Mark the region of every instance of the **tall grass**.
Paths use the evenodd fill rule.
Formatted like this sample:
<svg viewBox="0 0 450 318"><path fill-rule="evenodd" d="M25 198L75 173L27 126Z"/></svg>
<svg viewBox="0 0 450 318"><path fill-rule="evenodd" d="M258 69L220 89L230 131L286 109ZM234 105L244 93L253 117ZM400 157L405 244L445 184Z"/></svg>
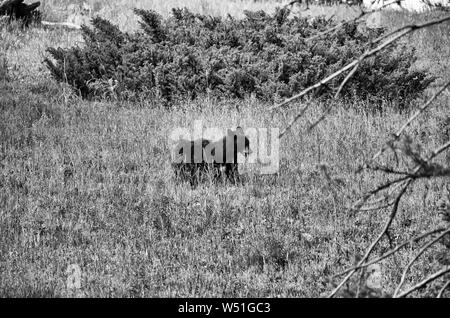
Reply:
<svg viewBox="0 0 450 318"><path fill-rule="evenodd" d="M170 0L166 1L154 0L114 0L110 1L92 0L65 0L61 1L51 0L43 0L41 6L45 19L53 21L67 21L78 24L89 23L89 19L94 16L98 15L111 21L119 26L122 30L127 31L135 30L140 27L132 10L136 8L151 10L155 10L163 16L168 16L171 12L172 8L181 8L185 7L194 12L206 15L219 16L225 16L229 14L236 17L243 17L243 10L257 11L262 10L272 13L276 7L281 7L291 2L287 0L268 0L264 1L232 0L223 1L219 0ZM306 5L296 5L292 7L296 13L305 16L313 16L323 15L331 18L331 16L338 20L347 19L353 17L359 13L358 8L342 5L329 7L312 5L306 11Z"/></svg>
<svg viewBox="0 0 450 318"><path fill-rule="evenodd" d="M45 18L56 20L63 20L70 19L74 22L88 22L88 18L95 15L99 15L107 19L120 26L122 30L128 31L137 29L139 25L133 11L134 8L155 10L164 16L171 14L172 8L181 7L186 7L192 11L204 14L216 16L223 16L229 13L234 16L242 16L243 10L258 10L273 11L275 7L288 3L288 1L262 1L258 2L237 0L226 1L214 0L195 0L191 1L179 0L160 1L156 0L119 0L107 1L93 0L81 1L77 0L73 1L68 0L64 1L44 0L42 4ZM79 19L74 16L83 14L85 18ZM88 10L82 8L85 3L84 8L88 8Z"/></svg>

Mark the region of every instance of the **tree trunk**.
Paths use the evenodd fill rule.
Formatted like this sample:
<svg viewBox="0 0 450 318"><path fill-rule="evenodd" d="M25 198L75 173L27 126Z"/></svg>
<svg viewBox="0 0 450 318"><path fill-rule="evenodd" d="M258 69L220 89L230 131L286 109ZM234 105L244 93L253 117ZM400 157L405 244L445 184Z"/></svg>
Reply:
<svg viewBox="0 0 450 318"><path fill-rule="evenodd" d="M23 0L7 0L0 3L0 16L5 15L11 19L9 20L14 19L22 21L24 25L28 26L30 22L36 21L40 21L40 15L39 11L34 11L40 6L40 2L36 2L29 5L25 4Z"/></svg>

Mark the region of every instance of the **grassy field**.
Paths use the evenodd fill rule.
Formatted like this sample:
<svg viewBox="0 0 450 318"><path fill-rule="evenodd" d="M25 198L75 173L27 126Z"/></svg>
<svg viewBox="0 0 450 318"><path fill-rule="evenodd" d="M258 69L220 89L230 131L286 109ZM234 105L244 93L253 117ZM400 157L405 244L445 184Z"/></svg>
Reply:
<svg viewBox="0 0 450 318"><path fill-rule="evenodd" d="M358 165L375 154L388 136L403 124L411 114L400 114L387 107L384 113L371 113L367 104L346 105L336 102L330 115L312 132L305 131L308 124L318 118L324 105L316 103L301 121L281 141L280 173L275 176L252 176L242 185L204 184L195 189L174 182L167 142L168 133L176 127L190 127L194 120L202 120L205 127L276 127L283 129L302 104L296 104L272 117L265 109L270 106L251 99L242 102L210 100L206 97L184 102L169 110L148 99L136 104L109 101L84 101L67 87L53 81L43 63L47 47L82 45L80 34L76 31L0 27L0 296L51 297L317 297L325 295L333 288L333 275L354 264L362 255L387 218L388 210L350 213L347 207L365 191L386 180L385 175L366 172L355 174ZM418 182L403 199L391 233L392 245L439 225L435 204L441 197L449 178ZM127 29L138 25L130 9L134 7L152 8L166 14L172 6L187 5L200 13L240 15L243 9L273 9L277 3L244 1L120 1L105 2L89 0L92 9ZM417 49L420 60L418 67L428 67L438 76L447 79L450 73L450 27L449 23L416 33L408 39ZM438 98L432 110L413 123L407 132L427 152L449 139L445 132L450 96L448 92ZM381 279L375 283L380 295L392 293L404 267L415 254L413 248L405 248L401 253L379 264ZM410 286L435 270L438 265L434 255L437 248L423 255L409 276L406 285ZM381 17L390 28L413 21L425 21L433 16L395 12ZM61 1L43 1L45 16L65 21ZM414 295L419 296L434 295L444 282L439 279L434 285ZM388 240L384 239L374 254L379 255L391 248ZM322 164L335 181L331 182L317 165Z"/></svg>

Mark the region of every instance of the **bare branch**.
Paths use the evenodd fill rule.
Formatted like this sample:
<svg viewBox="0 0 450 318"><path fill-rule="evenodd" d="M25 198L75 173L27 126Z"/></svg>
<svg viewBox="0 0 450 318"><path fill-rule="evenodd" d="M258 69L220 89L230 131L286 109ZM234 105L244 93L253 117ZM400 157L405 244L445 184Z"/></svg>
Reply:
<svg viewBox="0 0 450 318"><path fill-rule="evenodd" d="M287 131L289 131L292 126L299 118L303 116L303 115L309 107L311 105L308 103L307 105L303 107L300 111L291 121L283 131L279 134L279 138L282 138Z"/></svg>
<svg viewBox="0 0 450 318"><path fill-rule="evenodd" d="M305 89L301 92L294 96L287 99L283 102L279 104L269 108L269 111L272 111L284 106L296 100L305 95L316 88L318 88L341 74L347 70L355 66L358 62L358 60L354 60L354 61L350 63L344 67L330 75L324 79L309 87Z"/></svg>
<svg viewBox="0 0 450 318"><path fill-rule="evenodd" d="M395 200L388 202L385 204L381 206L380 205L374 206L365 206L358 209L358 211L363 212L371 211L380 210L387 208L391 206L395 203ZM350 210L352 210L352 207L346 207Z"/></svg>
<svg viewBox="0 0 450 318"><path fill-rule="evenodd" d="M383 190L390 188L393 184L397 185L392 189L391 188L391 193L393 193L396 189L404 184L404 182L411 179L411 177L407 176L405 176L388 182L377 187L377 188L367 192L362 196L363 197L356 202L355 202L351 208L351 210L356 211L354 210L359 210L365 205L369 198ZM375 204L379 203L384 200L379 200L379 202L371 202L372 205Z"/></svg>
<svg viewBox="0 0 450 318"><path fill-rule="evenodd" d="M450 280L446 282L439 292L437 296L437 298L442 298L444 292L450 285Z"/></svg>
<svg viewBox="0 0 450 318"><path fill-rule="evenodd" d="M447 234L450 233L450 228L449 228L434 239L425 245L418 253L408 264L404 270L399 284L398 284L394 293L394 298L399 294L400 290L403 285L406 278L406 276L408 272L412 266L423 253L429 248L441 239Z"/></svg>
<svg viewBox="0 0 450 318"><path fill-rule="evenodd" d="M415 179L419 179L433 177L441 177L450 175L450 168L441 167L437 165L432 165L424 162L422 166L424 171L422 172L414 173L407 171L399 171L392 168L383 166L379 166L369 167L369 169L375 171L380 171L389 174L398 175L402 175L406 177L410 177Z"/></svg>
<svg viewBox="0 0 450 318"><path fill-rule="evenodd" d="M375 54L379 51L391 45L396 41L402 37L416 30L426 27L444 22L450 20L450 16L435 20L420 24L411 25L406 28L407 29L401 28L404 31L398 33L397 35L386 41L375 48L364 53L357 59L348 64L339 70L330 75L324 79L313 85L305 89L300 93L295 95L281 103L269 108L269 111L272 111L282 107L300 98L308 93L313 90L325 84L338 76L348 70L355 67L365 59ZM294 118L285 130L279 135L283 136L292 126L298 119L302 117L309 105L307 105L302 109L301 114L294 117ZM349 80L351 76L348 76L347 81Z"/></svg>
<svg viewBox="0 0 450 318"><path fill-rule="evenodd" d="M408 171L402 171L396 170L393 168L381 165L377 165L375 166L368 166L368 169L377 172L383 172L389 174L402 175L406 176L410 174L409 173Z"/></svg>
<svg viewBox="0 0 450 318"><path fill-rule="evenodd" d="M449 20L449 17L444 17L444 18L431 21L425 22L421 24L410 24L397 29L393 31L383 35L377 39L374 40L373 43L376 43L381 41L389 37L402 31L411 31L415 29L420 28L431 26Z"/></svg>
<svg viewBox="0 0 450 318"><path fill-rule="evenodd" d="M394 140L397 140L408 126L421 114L425 111L440 94L450 86L450 79L448 82L441 87L439 91L434 94L424 105L420 107L417 111L393 136L394 136ZM372 158L371 160L372 162L376 160L382 153L390 147L386 143L385 146L380 149Z"/></svg>
<svg viewBox="0 0 450 318"><path fill-rule="evenodd" d="M356 64L354 67L348 74L342 82L339 87L338 90L335 95L334 98L337 99L340 94L340 93L345 85L348 81L355 73L358 68L359 64Z"/></svg>
<svg viewBox="0 0 450 318"><path fill-rule="evenodd" d="M428 160L426 161L429 161L447 149L450 148L450 139L448 142L436 149L432 152Z"/></svg>
<svg viewBox="0 0 450 318"><path fill-rule="evenodd" d="M309 132L313 130L319 123L323 121L330 112L332 110L332 106L330 102L330 105L328 105L323 113L316 121L311 124L310 125L307 130Z"/></svg>
<svg viewBox="0 0 450 318"><path fill-rule="evenodd" d="M79 30L81 29L81 26L79 25L67 22L57 22L41 21L41 24L47 27L61 27L70 29Z"/></svg>
<svg viewBox="0 0 450 318"><path fill-rule="evenodd" d="M431 282L442 276L447 273L450 272L450 266L446 266L439 271L433 274L419 283L414 286L396 297L396 298L400 298L404 297L408 295L414 291L419 289Z"/></svg>
<svg viewBox="0 0 450 318"><path fill-rule="evenodd" d="M356 270L364 268L379 262L385 259L394 254L402 248L417 242L425 238L434 234L439 233L447 229L443 228L440 228L438 229L432 230L420 235L413 238L399 245L393 249L379 257L367 263L347 269L346 270L335 275L333 276L336 277L341 276L348 273L353 270Z"/></svg>
<svg viewBox="0 0 450 318"><path fill-rule="evenodd" d="M407 1L405 0L392 0L394 1L389 1L383 4L379 7L378 8L367 11L361 10L361 13L356 17L350 20L342 22L333 27L326 30L304 40L306 41L310 41L316 39L333 32L337 30L343 26L350 23L354 23L359 21L364 17L373 13L380 11L390 5L395 4L402 1Z"/></svg>
<svg viewBox="0 0 450 318"><path fill-rule="evenodd" d="M350 22L348 21L346 22L341 22L333 27L328 29L313 36L306 39L304 40L306 41L310 41L321 37L339 29L346 24ZM362 16L358 16L358 19L353 20L356 21Z"/></svg>
<svg viewBox="0 0 450 318"><path fill-rule="evenodd" d="M400 290L403 285L409 270L416 261L424 252L450 232L450 228L430 231L415 238L396 247L387 253L369 262L367 261L374 248L380 241L383 236L387 234L397 213L399 202L409 186L417 179L426 177L448 175L450 170L439 166L431 164L432 159L450 147L450 140L448 142L437 148L431 152L427 159L415 160L417 164L411 171L405 172L399 171L386 167L376 167L371 169L382 171L386 173L403 175L403 177L390 181L365 194L354 206L357 210L361 210L370 197L383 191L388 189L390 196L397 188L401 187L401 191L397 194L393 203L389 203L386 207L393 204L392 210L382 230L368 248L365 254L357 266L348 269L337 275L338 276L346 274L346 276L330 294L329 297L333 297L339 290L351 277L358 270L380 261L392 255L407 245L436 233L444 231L439 236L427 243L411 261L404 270L401 280L394 293L394 297L403 297L450 271L447 267L427 278L412 288L399 295ZM367 51L356 60L347 65L320 82L308 88L299 94L286 101L272 108L273 109L284 106L287 103L300 97L353 67L352 69L340 85L335 97L337 98L342 89L355 72L359 64L366 58L387 47L402 37L418 29L438 24L450 20L450 16L418 24L408 25L397 29L377 39L373 43L383 42L376 47ZM426 110L437 97L450 86L450 81L448 81L422 106L416 112L394 135L394 139L388 142L372 158L372 162L384 152L384 151L390 147L392 142L398 139L408 126L421 114ZM366 167L371 167L368 163ZM374 209L380 208L380 205ZM443 290L448 287L444 286ZM298 115L294 120L298 119ZM390 200L386 198L382 200Z"/></svg>
<svg viewBox="0 0 450 318"><path fill-rule="evenodd" d="M393 180L379 186L377 188L367 192L362 196L362 198L355 202L351 208L351 210L360 210L366 203L369 198L383 190L387 189L393 185L396 185L389 191L392 193L406 181L409 180L415 180L421 178L425 178L433 176L447 176L450 169L444 169L436 171L432 169L423 169L430 167L430 161L435 157L450 147L450 140L448 142L439 147L432 151L432 152L427 159L417 165L411 172L404 176ZM371 202L372 205L378 202ZM384 200L379 201L380 202Z"/></svg>
<svg viewBox="0 0 450 318"><path fill-rule="evenodd" d="M381 239L388 231L397 213L399 204L402 197L406 191L413 181L411 178L406 184L398 195L395 202L390 215L383 229L372 243L361 260L357 266L359 267L365 263L373 250L378 243ZM351 277L356 271L356 269L347 274L347 275L335 289L330 293L329 298L333 297L340 289Z"/></svg>

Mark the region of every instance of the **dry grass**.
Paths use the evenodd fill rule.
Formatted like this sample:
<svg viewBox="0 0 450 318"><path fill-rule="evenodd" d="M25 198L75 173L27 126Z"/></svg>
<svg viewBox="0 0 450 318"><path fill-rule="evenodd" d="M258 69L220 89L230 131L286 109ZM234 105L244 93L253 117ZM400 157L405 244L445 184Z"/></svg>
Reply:
<svg viewBox="0 0 450 318"><path fill-rule="evenodd" d="M168 16L171 12L172 8L185 7L192 11L207 15L220 16L225 16L229 14L236 17L243 17L243 10L249 10L253 11L262 10L269 12L273 12L276 7L281 7L291 2L288 0L263 0L259 1L239 0L170 0L166 1L154 0L114 0L106 2L99 0L66 0L62 1L48 0L43 0L41 6L43 10L45 19L53 21L67 21L78 24L89 23L89 18L96 15L99 15L107 19L120 26L122 30L128 31L137 29L139 25L133 12L134 8L153 10L157 11L163 16ZM312 5L308 11L305 5L300 6L296 5L292 8L296 13L305 16L313 16L324 15L328 17L334 16L337 20L347 19L357 14L358 9L348 7L343 5L328 7L318 6Z"/></svg>
<svg viewBox="0 0 450 318"><path fill-rule="evenodd" d="M0 31L0 142L0 296L108 296L276 297L318 297L331 289L331 277L358 260L386 217L382 211L350 214L346 207L364 191L386 180L382 174L353 172L363 160L371 157L390 133L402 125L408 116L389 110L379 115L367 111L370 105L335 105L333 113L311 133L306 133L307 122L316 120L322 105L315 105L301 122L282 140L280 172L277 176L252 176L241 186L205 184L194 190L185 184L174 184L170 167L167 137L172 128L189 125L200 118L206 127L285 127L285 118L279 114L272 118L265 110L268 106L253 100L241 101L237 112L235 101L218 102L206 99L183 103L171 110L163 109L150 100L137 104L82 101L66 87L54 83L42 63L46 46L69 46L81 41L79 33L60 30L31 29L21 32L3 27ZM419 182L413 191L406 195L391 235L394 245L439 223L433 204L441 197L444 180ZM448 26L422 32L409 40L418 48L422 65L431 65L448 77L449 53ZM449 137L442 134L450 98L448 94L439 98L433 111L413 124L408 133L421 143L425 151L432 149ZM412 249L408 249L381 264L382 292L391 293L412 255ZM202 12L240 14L242 9L269 8L273 3L206 1L188 1L191 7ZM98 11L119 19L128 19L133 6L141 7L144 1L117 1L108 9L102 6ZM435 261L432 253L427 253L413 270L411 278L417 280L432 272ZM81 289L68 289L66 270L73 263L81 268ZM167 13L170 7L186 2L173 0L161 2L146 1L146 6ZM325 164L336 182L330 183L318 167L318 163ZM56 12L56 1L44 1L45 10ZM389 248L389 242L385 241L375 253L380 254ZM397 16L404 22L423 16ZM298 104L285 112L290 119ZM426 289L422 296L435 290Z"/></svg>

